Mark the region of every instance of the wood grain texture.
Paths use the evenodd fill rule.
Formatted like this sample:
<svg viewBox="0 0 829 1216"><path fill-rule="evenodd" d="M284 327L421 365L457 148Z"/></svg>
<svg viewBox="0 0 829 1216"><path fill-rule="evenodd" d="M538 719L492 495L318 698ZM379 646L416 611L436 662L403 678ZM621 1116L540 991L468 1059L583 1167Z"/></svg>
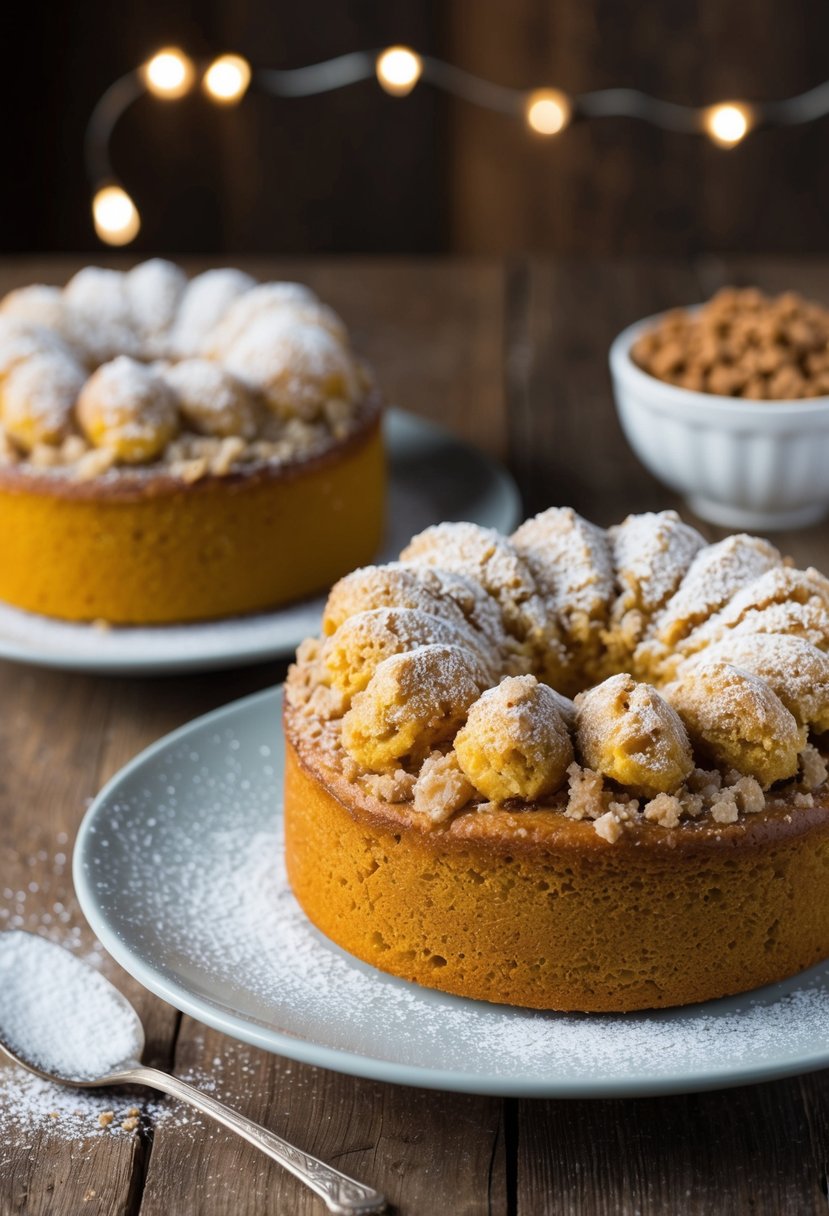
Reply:
<svg viewBox="0 0 829 1216"><path fill-rule="evenodd" d="M693 272L681 263L654 260L645 264L622 260L598 263L561 259L546 261L537 260L513 273L511 284L508 383L511 463L521 486L529 513L564 503L605 526L631 512L675 505L663 487L643 469L623 438L613 404L606 353L613 338L626 324L675 303L693 302L699 293Z"/></svg>
<svg viewBox="0 0 829 1216"><path fill-rule="evenodd" d="M824 1213L829 1162L829 1073L769 1085L705 1095L623 1102L520 1102L411 1090L349 1078L270 1056L206 1029L157 1000L112 964L106 970L136 1003L148 1029L148 1059L214 1081L218 1095L300 1144L386 1191L399 1214L423 1216L446 1212L502 1216L610 1216L669 1212ZM612 403L606 360L608 341L631 319L673 304L695 301L726 281L755 282L774 291L793 285L829 301L829 263L709 258L697 261L521 262L249 262L259 275L285 274L309 280L344 313L392 399L509 458L533 510L566 501L601 523L673 501L640 467L621 436ZM283 678L284 664L176 678L108 679L0 664L0 927L13 919L42 930L58 904L71 921L79 916L68 871L72 842L88 799L113 772L156 737L197 715ZM135 1103L145 1112L138 1134L86 1139L71 1146L45 1129L9 1142L0 1112L0 1214L135 1216L289 1216L322 1211L300 1186L250 1148L206 1123L151 1117L142 1095ZM16 283L64 280L78 260L0 263L0 294ZM829 530L825 525L778 539L797 561L829 567ZM93 945L85 930L79 948Z"/></svg>
<svg viewBox="0 0 829 1216"><path fill-rule="evenodd" d="M714 1212L788 1214L800 1216L821 1216L826 1212L824 1138L815 1155L810 1132L809 1104L824 1122L829 1085L826 1074L807 1079L808 1100L798 1079L747 1088L648 1100L521 1104L518 1157L518 1216L660 1216L667 1212L693 1216L708 1216Z"/></svg>
<svg viewBox="0 0 829 1216"><path fill-rule="evenodd" d="M175 1068L189 1075L216 1074L215 1058L222 1060L216 1096L310 1152L382 1190L401 1216L412 1216L449 1210L475 1216L500 1216L507 1213L503 1131L500 1100L408 1089L347 1077L278 1058L223 1037L185 1017L177 1043ZM191 1127L172 1121L156 1131L141 1211L142 1216L234 1216L241 1212L267 1216L314 1216L322 1205L293 1178L248 1145L209 1125L195 1136Z"/></svg>

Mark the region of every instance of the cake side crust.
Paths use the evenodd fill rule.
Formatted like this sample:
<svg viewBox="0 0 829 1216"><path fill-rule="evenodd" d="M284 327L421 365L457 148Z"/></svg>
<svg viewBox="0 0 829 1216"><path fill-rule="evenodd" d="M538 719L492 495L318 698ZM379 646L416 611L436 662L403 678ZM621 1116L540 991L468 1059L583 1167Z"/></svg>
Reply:
<svg viewBox="0 0 829 1216"><path fill-rule="evenodd" d="M789 977L829 956L829 806L769 810L743 823L709 828L695 824L670 833L654 824L609 846L586 823L574 822L553 810L472 812L457 816L450 827L428 831L331 773L322 774L286 714L287 741L285 793L286 860L292 888L308 917L341 947L390 974L459 995L501 1003L562 1011L621 1012L686 1004L730 995ZM528 817L536 817L531 834L516 834Z"/></svg>
<svg viewBox="0 0 829 1216"><path fill-rule="evenodd" d="M101 620L114 624L149 624L202 620L259 611L291 602L322 589L350 567L371 560L382 539L385 467L380 421L378 416L358 440L325 460L298 465L291 476L255 472L248 478L216 478L134 498L57 497L0 488L0 530L4 537L4 558L0 574L0 599L18 608L67 620Z"/></svg>

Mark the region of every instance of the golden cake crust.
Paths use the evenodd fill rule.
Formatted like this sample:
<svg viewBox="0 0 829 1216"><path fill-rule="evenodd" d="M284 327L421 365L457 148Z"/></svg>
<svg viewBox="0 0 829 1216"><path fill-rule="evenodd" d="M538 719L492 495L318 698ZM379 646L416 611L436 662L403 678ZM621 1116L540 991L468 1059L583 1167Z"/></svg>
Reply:
<svg viewBox="0 0 829 1216"><path fill-rule="evenodd" d="M0 599L25 610L63 619L127 625L195 621L249 613L284 604L325 589L345 569L371 559L382 541L385 465L379 403L377 399L361 431L334 449L308 461L208 478L189 484L158 473L143 479L95 479L85 482L39 474L34 489L31 476L7 469L0 470L0 529L4 536L4 559L0 569Z"/></svg>
<svg viewBox="0 0 829 1216"><path fill-rule="evenodd" d="M829 903L813 897L829 885L829 801L822 799L809 808L780 804L735 823L692 822L670 829L637 822L613 845L602 839L587 822L572 821L551 807L468 809L433 829L373 797L330 769L325 770L290 708L286 708L285 854L292 888L309 918L339 945L365 961L401 977L462 996L535 1008L592 1012L666 1007L711 999L782 979L818 962L829 953Z"/></svg>

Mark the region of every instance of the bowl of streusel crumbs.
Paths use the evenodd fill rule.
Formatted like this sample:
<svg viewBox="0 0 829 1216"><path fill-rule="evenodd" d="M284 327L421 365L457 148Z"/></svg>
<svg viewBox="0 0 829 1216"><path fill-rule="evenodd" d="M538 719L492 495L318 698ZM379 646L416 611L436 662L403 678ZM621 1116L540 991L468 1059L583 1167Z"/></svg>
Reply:
<svg viewBox="0 0 829 1216"><path fill-rule="evenodd" d="M673 310L644 319L623 331L611 345L610 364L618 413L625 435L641 461L655 476L686 498L690 507L699 517L730 528L771 530L806 526L829 514L829 309L792 291L773 297L753 288L725 288L701 306Z"/></svg>

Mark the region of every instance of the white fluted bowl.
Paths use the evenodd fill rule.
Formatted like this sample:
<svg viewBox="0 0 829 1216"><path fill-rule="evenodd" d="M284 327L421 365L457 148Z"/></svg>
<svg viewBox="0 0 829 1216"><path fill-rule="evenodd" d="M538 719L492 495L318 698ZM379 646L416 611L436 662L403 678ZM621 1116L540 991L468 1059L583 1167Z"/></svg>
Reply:
<svg viewBox="0 0 829 1216"><path fill-rule="evenodd" d="M629 351L640 336L660 324L661 314L630 325L615 339L610 350L610 364L617 408L625 435L640 460L656 477L685 497L692 510L703 519L732 528L770 530L800 527L817 521L829 512L829 397L783 401L755 401L689 390L660 381L636 366Z"/></svg>

